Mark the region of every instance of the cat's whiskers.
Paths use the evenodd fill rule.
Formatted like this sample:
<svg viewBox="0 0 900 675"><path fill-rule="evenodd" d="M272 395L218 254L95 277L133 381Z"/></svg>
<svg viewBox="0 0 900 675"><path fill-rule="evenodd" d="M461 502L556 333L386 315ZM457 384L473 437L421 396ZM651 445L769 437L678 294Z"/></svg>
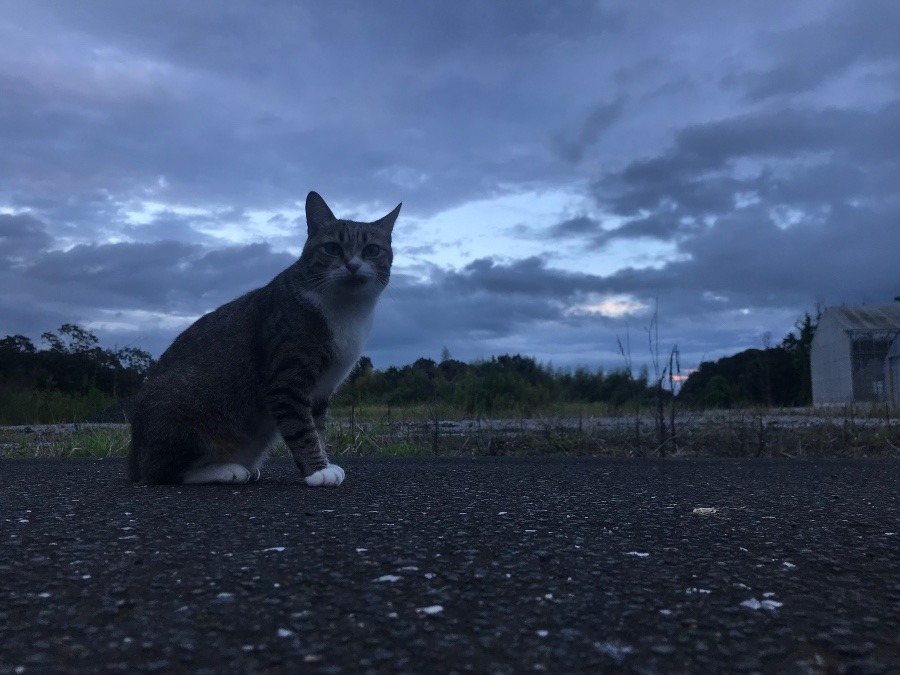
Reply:
<svg viewBox="0 0 900 675"><path fill-rule="evenodd" d="M381 281L382 285L381 297L386 300L395 301L398 299L395 295L396 291L390 284L385 285Z"/></svg>

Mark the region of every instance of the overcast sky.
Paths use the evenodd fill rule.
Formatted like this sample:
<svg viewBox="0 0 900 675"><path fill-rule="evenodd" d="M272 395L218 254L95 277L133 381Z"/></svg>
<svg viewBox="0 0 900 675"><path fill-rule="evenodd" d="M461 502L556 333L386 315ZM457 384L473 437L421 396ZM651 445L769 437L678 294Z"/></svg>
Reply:
<svg viewBox="0 0 900 675"><path fill-rule="evenodd" d="M68 321L90 328L106 346L138 346L158 356L175 335L203 313L269 280L298 255L305 237L304 200L309 189L320 192L338 216L371 221L404 202L396 228L394 272L366 352L379 368L440 356L443 346L461 361L516 351L559 366L622 367L616 339L629 340L635 366L649 360L648 327L658 302L660 352L678 344L683 368L781 338L816 305L890 303L900 292L900 7L897 1L566 2L561 0L193 1L6 0L0 13L0 334L39 335Z"/></svg>

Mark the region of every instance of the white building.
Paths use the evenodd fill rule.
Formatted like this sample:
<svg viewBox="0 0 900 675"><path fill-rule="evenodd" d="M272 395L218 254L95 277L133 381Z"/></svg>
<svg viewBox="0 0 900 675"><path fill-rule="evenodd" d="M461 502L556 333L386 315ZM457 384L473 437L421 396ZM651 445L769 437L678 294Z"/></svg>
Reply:
<svg viewBox="0 0 900 675"><path fill-rule="evenodd" d="M826 308L821 315L812 342L810 355L813 404L818 405L843 404L861 402L883 402L890 396L890 381L886 379L886 362L891 345L900 335L900 302L891 305Z"/></svg>
<svg viewBox="0 0 900 675"><path fill-rule="evenodd" d="M886 399L896 404L900 404L900 337L897 337L894 341L885 360L885 375Z"/></svg>

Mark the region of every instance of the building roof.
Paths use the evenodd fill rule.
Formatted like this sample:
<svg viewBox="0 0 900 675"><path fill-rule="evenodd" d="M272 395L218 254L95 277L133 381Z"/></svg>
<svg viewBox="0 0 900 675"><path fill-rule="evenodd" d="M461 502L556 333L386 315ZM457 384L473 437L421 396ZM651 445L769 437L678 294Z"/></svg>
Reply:
<svg viewBox="0 0 900 675"><path fill-rule="evenodd" d="M900 302L888 305L870 305L850 307L845 306L825 308L824 312L833 316L846 331L885 331L900 330Z"/></svg>

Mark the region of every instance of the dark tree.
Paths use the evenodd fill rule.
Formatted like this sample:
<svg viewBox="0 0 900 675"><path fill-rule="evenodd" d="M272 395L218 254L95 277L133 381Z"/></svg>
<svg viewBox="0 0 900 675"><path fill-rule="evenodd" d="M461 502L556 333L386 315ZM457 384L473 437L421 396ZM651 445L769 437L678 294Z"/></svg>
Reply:
<svg viewBox="0 0 900 675"><path fill-rule="evenodd" d="M678 397L690 404L701 406L726 407L737 405L752 405L788 407L811 405L810 349L818 320L807 313L795 323L795 329L785 337L780 345L762 350L750 349L714 362L705 362L687 378Z"/></svg>

